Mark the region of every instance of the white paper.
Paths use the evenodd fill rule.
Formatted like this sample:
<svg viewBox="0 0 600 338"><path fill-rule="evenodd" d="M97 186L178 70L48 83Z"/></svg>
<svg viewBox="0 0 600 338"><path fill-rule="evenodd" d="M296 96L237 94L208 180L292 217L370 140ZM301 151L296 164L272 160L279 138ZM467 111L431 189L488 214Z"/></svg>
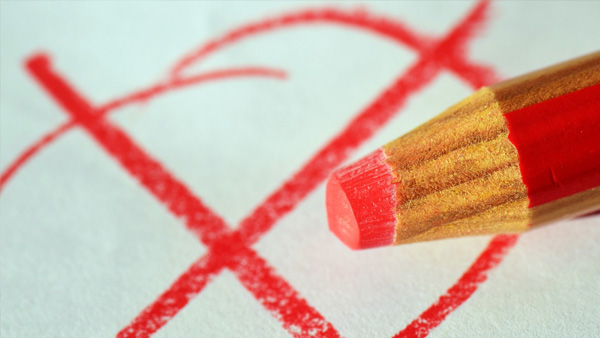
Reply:
<svg viewBox="0 0 600 338"><path fill-rule="evenodd" d="M389 37L351 25L324 20L317 23L296 24L255 34L223 48L185 69L184 76L249 67L264 67L286 72L286 79L252 75L224 78L179 88L149 100L124 106L107 114L109 124L124 131L137 147L185 186L232 229L283 184L386 89L421 60L418 51ZM86 129L77 125L32 155L0 188L1 337L113 337L124 330L195 262L212 252L167 205L136 180ZM53 69L95 107L167 79L174 64L201 46L253 22L300 13L332 13L354 19L382 17L418 35L421 43L433 43L447 34L479 5L473 2L148 2L0 2L0 174L4 176L17 159L39 139L69 121L70 116L24 67L24 62L41 51L50 57ZM364 251L351 251L328 231L324 203L324 185L321 181L250 248L288 290L288 294L258 294L273 287L254 281L265 275L247 268L250 258L243 258L238 273L227 267L220 271L180 309L160 318L164 322L132 328L130 336L181 337L273 337L306 336L387 337L409 332L406 328L447 293L488 246L493 236L454 239ZM595 337L600 335L600 246L600 217L596 215L547 226L522 235L473 293L439 322L420 334L435 337ZM501 79L594 51L598 46L600 2L495 2L487 5L486 18L464 45L466 62L491 68ZM445 67L412 92L390 120L349 155L345 164L419 125L477 88ZM290 303L275 305L288 295L307 307L294 311ZM304 313L314 321L310 326L302 321Z"/></svg>

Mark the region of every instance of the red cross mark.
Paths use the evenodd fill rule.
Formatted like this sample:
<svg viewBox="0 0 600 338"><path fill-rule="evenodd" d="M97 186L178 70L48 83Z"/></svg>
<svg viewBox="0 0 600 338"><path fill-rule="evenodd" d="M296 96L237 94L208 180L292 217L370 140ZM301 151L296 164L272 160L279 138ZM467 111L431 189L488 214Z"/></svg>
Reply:
<svg viewBox="0 0 600 338"><path fill-rule="evenodd" d="M395 115L408 98L434 79L442 69L447 69L476 89L493 80L493 73L488 68L470 63L463 54L463 48L478 26L484 22L489 2L479 2L447 35L438 39L427 39L415 34L398 21L372 15L364 11L349 12L332 9L302 11L244 26L206 45L182 59L173 69L169 82L157 85L96 108L51 66L50 58L43 55L34 55L26 63L31 74L71 117L69 122L47 135L20 156L0 177L0 188L23 163L46 144L74 126L81 127L132 176L173 214L179 217L185 225L207 248L207 253L196 261L159 297L118 333L116 337L149 337L167 323L223 269L231 270L246 289L295 337L317 336L322 337L339 337L338 331L251 247L283 216L289 212L310 192L314 189L363 142ZM418 52L419 58L369 105L301 167L294 175L264 201L233 230L198 197L132 140L125 132L105 118L106 113L126 104L146 99L170 89L203 81L230 76L249 75L283 77L283 72L261 68L248 68L218 72L194 77L184 77L181 73L191 64L225 46L255 34L295 24L306 24L315 22L329 22L368 30L391 39ZM434 304L395 336L424 337L445 319L447 315L467 299L486 278L487 272L499 263L505 253L515 242L517 236L497 236L456 284Z"/></svg>

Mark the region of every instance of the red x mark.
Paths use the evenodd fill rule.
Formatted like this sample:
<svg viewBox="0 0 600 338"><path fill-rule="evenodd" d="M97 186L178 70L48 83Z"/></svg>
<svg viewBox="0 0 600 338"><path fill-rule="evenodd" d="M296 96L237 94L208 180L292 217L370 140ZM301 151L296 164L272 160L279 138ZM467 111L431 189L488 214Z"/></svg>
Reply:
<svg viewBox="0 0 600 338"><path fill-rule="evenodd" d="M488 68L470 64L464 56L462 48L475 30L484 20L488 2L481 2L448 34L439 40L428 40L418 36L396 21L371 16L365 12L346 12L330 9L300 12L242 27L192 53L175 66L169 82L95 108L62 77L52 69L49 58L38 54L27 61L27 68L36 79L71 116L72 120L44 138L21 156L0 178L0 186L39 148L73 126L81 126L114 158L173 214L182 218L187 228L208 247L208 252L191 265L158 299L139 314L130 325L119 332L118 337L148 337L164 325L195 296L224 268L230 269L247 289L293 336L340 336L334 327L312 307L260 256L250 247L265 233L270 230L277 220L290 211L356 148L396 114L409 96L421 89L443 69L448 69L477 89L495 78ZM281 72L266 69L250 68L215 73L202 78L194 77L182 78L181 73L190 64L224 46L256 33L294 24L303 24L320 21L348 25L370 30L414 49L419 53L419 60L402 74L365 109L356 116L343 130L321 149L296 173L243 220L239 228L233 231L191 191L141 148L122 130L104 118L106 113L122 105L147 98L169 89L209 79L239 75L284 76ZM454 287L396 336L425 336L451 312L469 297L486 277L487 271L499 263L503 255L515 242L517 236L497 236Z"/></svg>

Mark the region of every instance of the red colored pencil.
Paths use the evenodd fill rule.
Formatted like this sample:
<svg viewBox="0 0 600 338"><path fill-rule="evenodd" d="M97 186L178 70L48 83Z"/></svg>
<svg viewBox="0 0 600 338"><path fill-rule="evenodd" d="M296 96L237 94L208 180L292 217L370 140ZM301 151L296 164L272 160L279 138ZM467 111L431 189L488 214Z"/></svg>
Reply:
<svg viewBox="0 0 600 338"><path fill-rule="evenodd" d="M583 214L600 209L600 51L586 56L481 89L433 119L407 134L385 145L359 161L336 171L328 181L326 198L329 227L346 245L356 249L470 235L522 232L535 226Z"/></svg>

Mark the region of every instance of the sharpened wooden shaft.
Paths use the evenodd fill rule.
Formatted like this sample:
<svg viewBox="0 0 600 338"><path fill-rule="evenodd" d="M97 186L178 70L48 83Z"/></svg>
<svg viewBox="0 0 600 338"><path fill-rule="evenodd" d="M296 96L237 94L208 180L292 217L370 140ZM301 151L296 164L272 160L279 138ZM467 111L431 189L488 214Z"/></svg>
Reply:
<svg viewBox="0 0 600 338"><path fill-rule="evenodd" d="M366 157L335 172L327 185L327 206L330 229L351 248L364 248L460 236L524 231L532 227L600 209L600 51L586 56L481 89L418 128L378 149Z"/></svg>
<svg viewBox="0 0 600 338"><path fill-rule="evenodd" d="M599 188L573 195L567 200L559 200L531 208L527 188L522 179L518 150L509 138L509 127L504 114L550 99L600 83L600 52L482 89L418 128L382 147L393 175L393 183L397 186L395 211L397 220L395 244L457 236L506 232L519 232L560 217L568 217L588 211L600 203Z"/></svg>
<svg viewBox="0 0 600 338"><path fill-rule="evenodd" d="M522 209L527 209L527 190L520 179L517 150L508 139L508 128L492 92L484 88L412 132L384 146L384 151L388 157L387 162L391 166L397 188L396 217L397 221L396 244L422 239L424 233L437 238L453 236L458 232L462 235L496 232L500 230L522 231L528 228L529 219ZM503 209L502 213L488 212L492 209ZM511 225L506 223L510 217ZM473 217L479 221L473 223Z"/></svg>

